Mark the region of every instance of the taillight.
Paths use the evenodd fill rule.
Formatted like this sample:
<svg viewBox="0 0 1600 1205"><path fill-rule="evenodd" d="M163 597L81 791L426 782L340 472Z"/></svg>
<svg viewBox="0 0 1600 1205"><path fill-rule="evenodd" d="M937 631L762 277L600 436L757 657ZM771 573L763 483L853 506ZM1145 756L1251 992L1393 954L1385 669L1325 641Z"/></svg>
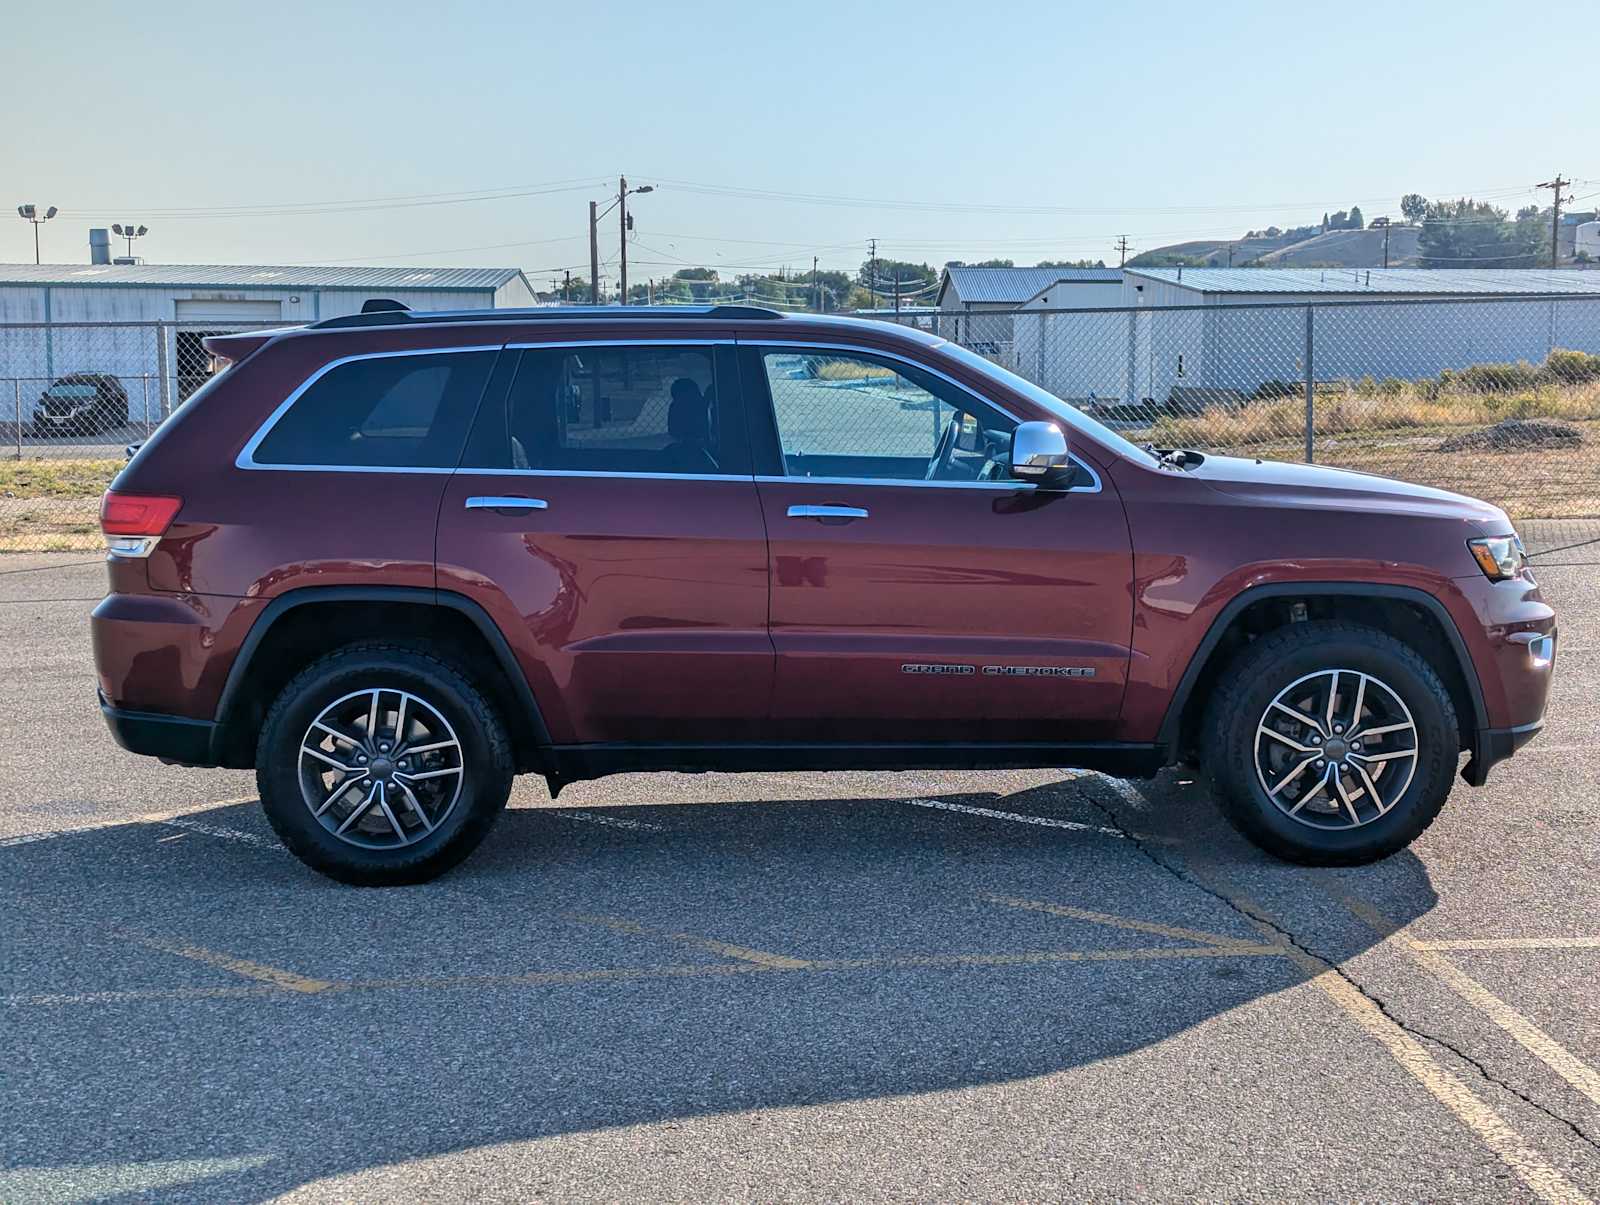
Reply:
<svg viewBox="0 0 1600 1205"><path fill-rule="evenodd" d="M100 521L109 555L117 557L147 557L171 524L182 504L181 497L142 495L107 491L102 500Z"/></svg>

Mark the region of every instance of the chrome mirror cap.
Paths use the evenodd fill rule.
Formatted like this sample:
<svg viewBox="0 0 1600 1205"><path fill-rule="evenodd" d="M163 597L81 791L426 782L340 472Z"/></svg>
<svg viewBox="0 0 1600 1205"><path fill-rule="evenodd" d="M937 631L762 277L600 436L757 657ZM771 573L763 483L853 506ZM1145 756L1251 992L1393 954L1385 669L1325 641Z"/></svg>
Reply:
<svg viewBox="0 0 1600 1205"><path fill-rule="evenodd" d="M1039 421L1028 421L1020 424L1015 430L1012 443L1011 468L1013 475L1019 478L1038 481L1061 473L1069 469L1071 464L1066 437L1061 428L1054 423Z"/></svg>

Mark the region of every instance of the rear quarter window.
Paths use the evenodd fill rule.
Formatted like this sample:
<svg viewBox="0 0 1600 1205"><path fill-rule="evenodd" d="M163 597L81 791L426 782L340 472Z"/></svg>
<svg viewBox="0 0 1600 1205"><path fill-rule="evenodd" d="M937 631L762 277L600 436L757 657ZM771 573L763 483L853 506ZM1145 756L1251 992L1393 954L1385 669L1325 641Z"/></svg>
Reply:
<svg viewBox="0 0 1600 1205"><path fill-rule="evenodd" d="M368 468L454 468L497 352L490 350L371 356L337 363L311 380L264 434L254 450L252 461L259 465Z"/></svg>

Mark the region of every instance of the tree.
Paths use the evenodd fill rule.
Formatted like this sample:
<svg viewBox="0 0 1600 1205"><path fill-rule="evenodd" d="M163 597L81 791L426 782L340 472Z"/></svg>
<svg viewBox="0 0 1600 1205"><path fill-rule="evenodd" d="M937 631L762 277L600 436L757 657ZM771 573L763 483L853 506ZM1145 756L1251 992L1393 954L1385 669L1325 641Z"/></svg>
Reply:
<svg viewBox="0 0 1600 1205"><path fill-rule="evenodd" d="M1536 263L1537 251L1533 222L1525 221L1514 225L1503 210L1484 202L1463 198L1456 201L1430 202L1423 217L1418 246L1421 266L1427 268L1459 269L1532 267Z"/></svg>
<svg viewBox="0 0 1600 1205"><path fill-rule="evenodd" d="M1015 267L1014 260L994 258L973 263L958 263L950 266L962 266L984 268L1010 268Z"/></svg>
<svg viewBox="0 0 1600 1205"><path fill-rule="evenodd" d="M1327 233L1330 227L1330 222L1328 213L1325 210L1321 223L1321 233Z"/></svg>
<svg viewBox="0 0 1600 1205"><path fill-rule="evenodd" d="M897 288L903 305L911 295L916 295L919 303L924 299L919 295L937 281L937 275L929 265L879 257L875 265L876 273L874 277L874 260L863 261L857 279L861 287L870 291L867 305L871 305L870 292L875 287L881 304L885 299L892 305Z"/></svg>
<svg viewBox="0 0 1600 1205"><path fill-rule="evenodd" d="M1365 228L1365 223L1364 216L1358 206L1352 206L1349 215L1347 226L1348 229L1361 230Z"/></svg>
<svg viewBox="0 0 1600 1205"><path fill-rule="evenodd" d="M1039 268L1106 268L1104 260L1078 259L1080 260L1062 260L1058 261L1048 260L1039 261L1035 266Z"/></svg>
<svg viewBox="0 0 1600 1205"><path fill-rule="evenodd" d="M1426 216L1429 203L1425 197L1416 193L1407 193L1400 199L1400 209L1406 222L1412 224L1420 223Z"/></svg>
<svg viewBox="0 0 1600 1205"><path fill-rule="evenodd" d="M1347 211L1342 210L1334 213L1331 218L1326 221L1326 228L1330 230L1346 229L1349 224L1349 215Z"/></svg>

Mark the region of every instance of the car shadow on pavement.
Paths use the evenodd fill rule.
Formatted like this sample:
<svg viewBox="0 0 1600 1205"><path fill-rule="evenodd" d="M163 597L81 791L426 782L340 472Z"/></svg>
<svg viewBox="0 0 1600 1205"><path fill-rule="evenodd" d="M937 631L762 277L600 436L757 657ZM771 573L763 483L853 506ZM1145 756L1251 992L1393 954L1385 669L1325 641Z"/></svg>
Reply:
<svg viewBox="0 0 1600 1205"><path fill-rule="evenodd" d="M161 1166L163 1199L265 1199L313 1181L472 1148L679 1119L1002 1084L1135 1052L1304 981L1247 916L1183 875L1198 851L1243 883L1268 868L1205 808L1118 813L1104 784L1071 778L1009 795L510 810L475 858L438 882L408 889L350 890L314 875L280 849L255 805L221 807L164 823L130 824L2 849L9 912L0 1056L8 1070L0 1152L27 1185L76 1184L97 1168L100 1198L149 1194L143 1170ZM1406 924L1436 902L1421 861L1402 851L1362 884L1385 914ZM1315 939L1324 958L1348 960L1378 940L1368 929L1326 918Z"/></svg>

